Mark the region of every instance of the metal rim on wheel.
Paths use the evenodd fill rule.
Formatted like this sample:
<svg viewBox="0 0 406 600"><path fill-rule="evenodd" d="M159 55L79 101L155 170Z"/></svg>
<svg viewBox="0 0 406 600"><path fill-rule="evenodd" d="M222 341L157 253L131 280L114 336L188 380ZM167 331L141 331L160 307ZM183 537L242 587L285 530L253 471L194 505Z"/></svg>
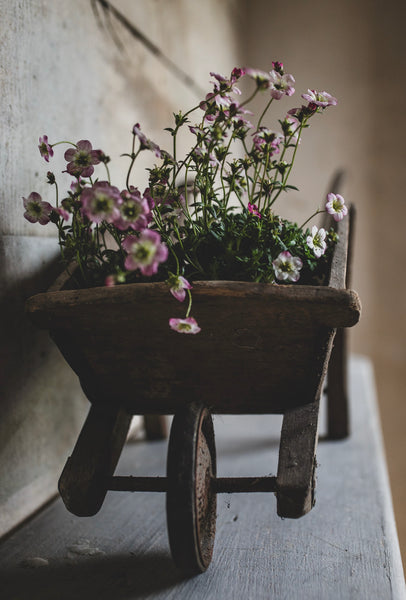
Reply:
<svg viewBox="0 0 406 600"><path fill-rule="evenodd" d="M205 571L211 562L214 544L216 520L216 494L214 482L216 475L216 460L213 423L210 413L202 404L192 403L175 415L172 425L168 449L167 470L168 481L167 502L167 522L170 547L175 564L185 572L198 573Z"/></svg>

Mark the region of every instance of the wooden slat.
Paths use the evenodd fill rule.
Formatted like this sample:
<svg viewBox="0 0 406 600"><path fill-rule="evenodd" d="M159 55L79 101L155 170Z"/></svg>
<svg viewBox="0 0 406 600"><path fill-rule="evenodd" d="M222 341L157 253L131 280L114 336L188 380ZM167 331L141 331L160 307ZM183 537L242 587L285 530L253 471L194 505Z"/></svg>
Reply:
<svg viewBox="0 0 406 600"><path fill-rule="evenodd" d="M328 385L327 396L328 400L327 419L327 434L330 439L343 439L349 435L350 431L350 421L348 395L348 380L347 373L348 351L348 336L347 331L343 328L338 328L336 333L328 370ZM355 208L352 204L349 209L349 217L347 227L347 232L348 244L346 262L347 263L345 286L350 287L351 275L353 246L355 219Z"/></svg>
<svg viewBox="0 0 406 600"><path fill-rule="evenodd" d="M318 400L310 404L290 411L284 414L281 434L277 480L277 512L280 517L298 518L310 511L314 503L314 494L317 438L318 434L319 402Z"/></svg>

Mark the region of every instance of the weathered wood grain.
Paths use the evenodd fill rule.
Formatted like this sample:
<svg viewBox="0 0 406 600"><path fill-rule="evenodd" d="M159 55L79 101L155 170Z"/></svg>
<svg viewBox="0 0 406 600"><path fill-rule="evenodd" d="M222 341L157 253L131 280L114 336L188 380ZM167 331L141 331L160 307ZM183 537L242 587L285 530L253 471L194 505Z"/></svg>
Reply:
<svg viewBox="0 0 406 600"><path fill-rule="evenodd" d="M314 504L315 473L316 465L316 452L318 436L319 400L317 399L312 403L286 412L283 418L280 443L277 482L277 512L280 517L298 518L309 512Z"/></svg>
<svg viewBox="0 0 406 600"><path fill-rule="evenodd" d="M30 306L30 313L45 318L62 352L81 379L86 394L95 402L112 396L135 413L174 413L179 406L193 398L201 398L214 412L282 412L289 407L312 400L325 369L326 353L334 326L354 324L359 315L357 297L348 291L318 288L263 285L235 282L205 282L194 284L194 314L198 316L202 331L198 336L180 336L168 328L168 315L184 309L176 304L171 308L166 284L138 284L117 288L73 291L45 295L42 299L47 303L41 308ZM196 365L205 366L197 372ZM136 397L130 392L137 388ZM269 370L270 363L273 367L272 376ZM292 377L292 364L296 373Z"/></svg>
<svg viewBox="0 0 406 600"><path fill-rule="evenodd" d="M176 414L173 420L168 448L167 467L168 488L166 498L167 525L170 548L175 563L185 574L197 574L205 571L210 564L213 551L216 527L216 508L217 504L216 493L213 479L216 475L216 456L212 418L207 409L201 403L193 403Z"/></svg>
<svg viewBox="0 0 406 600"><path fill-rule="evenodd" d="M116 402L135 414L171 414L190 400L200 398L213 412L230 413L277 413L314 400L325 375L335 327L353 326L359 320L360 306L357 294L349 290L325 286L290 286L241 282L208 281L194 283L193 310L203 331L197 336L181 336L168 328L168 316L183 316L183 307L170 296L165 283L136 284L105 288L55 291L33 297L27 302L27 309L34 322L49 329L66 359L79 376L83 388L91 402ZM332 272L341 272L334 277L336 282L345 277L345 263L347 231L344 227L334 254Z"/></svg>
<svg viewBox="0 0 406 600"><path fill-rule="evenodd" d="M348 383L347 368L348 356L347 347L348 343L347 339L348 335L344 328L338 328L335 337L328 369L328 387L327 394L328 400L327 421L328 423L327 434L330 439L342 439L348 436L350 432L350 419L348 401ZM352 204L349 209L349 217L346 226L346 234L348 239L347 252L346 257L341 251L341 261L346 260L345 281L346 288L350 286L354 235L355 220L356 214L355 208ZM335 282L341 284L343 281Z"/></svg>
<svg viewBox="0 0 406 600"><path fill-rule="evenodd" d="M92 516L100 510L107 492L106 479L113 474L123 448L131 421L131 416L123 409L116 409L97 405L91 407L72 454L68 459L59 480L59 490L65 504L69 511L78 516Z"/></svg>

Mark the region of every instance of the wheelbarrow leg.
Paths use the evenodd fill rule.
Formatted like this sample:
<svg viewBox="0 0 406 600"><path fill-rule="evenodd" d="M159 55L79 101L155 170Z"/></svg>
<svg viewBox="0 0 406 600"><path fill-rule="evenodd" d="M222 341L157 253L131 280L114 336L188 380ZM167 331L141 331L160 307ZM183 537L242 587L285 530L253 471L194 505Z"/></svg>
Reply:
<svg viewBox="0 0 406 600"><path fill-rule="evenodd" d="M164 415L144 415L144 427L147 440L162 440L167 438L168 433L167 420Z"/></svg>
<svg viewBox="0 0 406 600"><path fill-rule="evenodd" d="M92 516L98 512L101 507L107 492L106 478L112 476L124 445L131 421L132 416L122 409L113 409L92 404L71 456L68 459L62 472L58 485L61 496L68 510L78 516Z"/></svg>
<svg viewBox="0 0 406 600"><path fill-rule="evenodd" d="M345 329L339 328L336 333L332 352L328 368L327 387L327 435L328 439L343 439L349 436L349 408L347 386L347 333Z"/></svg>
<svg viewBox="0 0 406 600"><path fill-rule="evenodd" d="M319 400L286 412L283 419L280 443L277 482L277 512L280 517L298 518L310 511L314 504L315 473L316 461L316 452L318 436Z"/></svg>

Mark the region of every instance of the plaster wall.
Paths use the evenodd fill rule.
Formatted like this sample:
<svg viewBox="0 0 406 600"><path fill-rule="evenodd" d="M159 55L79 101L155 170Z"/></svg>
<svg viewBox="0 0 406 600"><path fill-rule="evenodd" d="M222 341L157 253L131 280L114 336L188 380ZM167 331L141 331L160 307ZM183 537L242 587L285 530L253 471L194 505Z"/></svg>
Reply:
<svg viewBox="0 0 406 600"><path fill-rule="evenodd" d="M304 134L291 182L299 187L300 191L280 199L277 210L297 220L307 218L312 207L323 201L333 174L336 169L343 169L345 173L342 192L347 201L356 204L357 214L352 287L359 292L363 307L361 322L350 332L352 350L370 356L374 363L386 451L401 548L406 555L406 500L405 471L406 439L404 433L406 414L404 391L406 384L406 321L403 314L406 301L406 281L403 268L405 260L403 191L405 186L404 145L406 123L403 117L405 88L403 73L406 69L406 41L404 33L406 5L397 0L383 4L372 0L330 2L315 0L311 3L295 0L281 3L273 0L242 0L240 4L239 26L243 63L268 70L271 60L283 60L287 71L296 77L296 94L285 103L281 111L301 104L300 94L309 88L328 91L338 98L338 104L312 120L310 129ZM270 118L268 125L278 124Z"/></svg>
<svg viewBox="0 0 406 600"><path fill-rule="evenodd" d="M81 427L88 405L73 375L45 333L36 331L26 320L23 309L25 297L47 288L55 272L55 258L59 250L52 226L32 225L23 219L22 198L35 190L52 203L54 199L50 186L45 182L48 168L57 174L62 187L70 184L70 178L59 173L65 168L63 145L55 148L55 156L48 166L40 156L37 148L39 135L47 134L50 141L89 139L95 148L101 148L112 158L111 169L113 181L124 187L127 160L118 156L131 150L131 128L138 121L147 135L165 147L171 138L161 130L171 124L172 112L194 106L201 97L167 67L168 58L196 81L196 85L206 89L210 70L229 71L238 60L233 28L234 0L197 2L184 0L118 0L113 4L166 55L166 59L154 54L110 13L103 11L100 3L83 0L0 0L0 86L0 122L2 145L0 160L0 389L1 393L0 452L0 535L4 534L55 494L57 479ZM144 163L134 170L134 180L142 188ZM220 31L222 41L220 53L218 46Z"/></svg>

